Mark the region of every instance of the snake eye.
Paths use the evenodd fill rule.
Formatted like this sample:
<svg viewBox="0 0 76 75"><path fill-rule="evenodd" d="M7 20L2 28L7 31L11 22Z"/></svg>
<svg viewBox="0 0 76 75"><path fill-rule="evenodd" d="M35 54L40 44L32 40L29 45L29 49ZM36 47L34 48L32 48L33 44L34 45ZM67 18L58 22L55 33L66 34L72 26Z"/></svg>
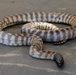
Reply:
<svg viewBox="0 0 76 75"><path fill-rule="evenodd" d="M64 65L64 61L63 57L60 53L56 53L54 56L54 60L56 63L58 67L62 67Z"/></svg>

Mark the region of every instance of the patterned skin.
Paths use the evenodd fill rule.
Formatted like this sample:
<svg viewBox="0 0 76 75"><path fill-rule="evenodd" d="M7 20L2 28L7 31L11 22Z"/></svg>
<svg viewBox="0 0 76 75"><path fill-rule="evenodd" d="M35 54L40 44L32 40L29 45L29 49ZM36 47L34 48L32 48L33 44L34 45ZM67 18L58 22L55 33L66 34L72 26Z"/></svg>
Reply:
<svg viewBox="0 0 76 75"><path fill-rule="evenodd" d="M66 42L67 41L61 38L63 40L60 40L60 34L61 34L62 37L62 34L57 32L58 31L60 30L58 27L50 23L42 22L32 22L30 23L24 24L22 27L21 32L25 34L27 33L30 34L34 34L40 36L43 40L45 42L51 42L55 44L61 44ZM51 32L52 32L52 33L51 34Z"/></svg>
<svg viewBox="0 0 76 75"><path fill-rule="evenodd" d="M50 22L54 22L63 23L70 24L70 27L63 28L53 31L51 29L50 33L52 41L53 42L58 42L64 40L71 39L76 37L76 16L70 15L71 14L60 13L48 12L50 13L40 12L34 12L30 13L27 13L17 14L9 16L6 17L0 20L0 43L7 45L14 46L20 45L18 46L25 45L31 45L29 52L29 54L33 57L41 59L49 59L54 60L59 67L62 67L64 63L64 60L61 54L51 51L44 51L43 48L43 42L42 40L39 36L28 34L23 35L25 34L15 34L7 33L3 31L2 30L7 27L17 24L24 22L37 22L35 21L40 22L46 22L46 21ZM46 34L48 32L47 30Z"/></svg>

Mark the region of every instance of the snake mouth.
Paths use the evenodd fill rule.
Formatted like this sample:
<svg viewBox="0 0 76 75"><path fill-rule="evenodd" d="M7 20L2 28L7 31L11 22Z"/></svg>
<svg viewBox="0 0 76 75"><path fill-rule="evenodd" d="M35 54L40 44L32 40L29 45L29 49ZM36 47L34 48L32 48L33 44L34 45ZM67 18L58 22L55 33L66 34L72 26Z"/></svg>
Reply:
<svg viewBox="0 0 76 75"><path fill-rule="evenodd" d="M56 53L54 56L54 60L56 63L58 67L62 67L64 64L64 60L63 56L59 53Z"/></svg>

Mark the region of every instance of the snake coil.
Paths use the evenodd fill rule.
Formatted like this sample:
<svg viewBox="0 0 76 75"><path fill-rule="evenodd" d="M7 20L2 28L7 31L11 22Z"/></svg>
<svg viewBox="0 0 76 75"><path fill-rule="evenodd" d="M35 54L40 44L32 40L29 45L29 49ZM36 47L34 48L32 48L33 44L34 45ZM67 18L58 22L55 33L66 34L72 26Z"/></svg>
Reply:
<svg viewBox="0 0 76 75"><path fill-rule="evenodd" d="M57 53L53 51L44 51L43 48L43 43L44 40L48 42L60 42L66 40L71 39L76 37L76 16L68 14L62 13L57 13L51 12L47 13L43 12L33 12L29 13L24 13L16 14L9 16L6 17L0 20L0 43L7 45L14 46L20 45L18 46L25 45L31 45L29 52L29 54L33 57L41 59L49 59L54 60L59 67L63 66L64 62L64 60L61 54L59 53ZM2 30L7 27L17 24L24 22L54 22L63 23L70 24L70 26L65 28L61 28L54 30L50 30L50 27L47 26L44 28L37 29L36 27L37 27L39 26L35 26L35 28L33 26L30 30L29 27L27 28L24 26L23 25L22 32L29 32L26 34L15 34L7 33L3 31ZM55 27L54 24L51 28ZM39 35L39 36L33 34L35 34L35 33ZM34 26L36 24L32 25ZM42 39L40 38L41 36L42 38ZM31 28L31 25L30 26ZM31 34L28 34L29 33ZM43 41L42 40L43 38Z"/></svg>

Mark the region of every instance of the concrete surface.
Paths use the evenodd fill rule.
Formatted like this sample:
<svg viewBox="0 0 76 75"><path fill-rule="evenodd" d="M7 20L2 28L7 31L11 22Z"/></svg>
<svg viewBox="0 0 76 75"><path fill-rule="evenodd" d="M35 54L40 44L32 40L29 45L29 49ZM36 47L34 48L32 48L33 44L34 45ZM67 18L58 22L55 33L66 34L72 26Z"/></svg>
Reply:
<svg viewBox="0 0 76 75"><path fill-rule="evenodd" d="M53 45L49 43L46 43L44 44L45 50L53 50L59 52L63 55L65 60L65 64L63 68L61 69L59 69L53 61L49 60L38 60L31 57L30 58L28 51L29 53L29 46L13 47L8 46L0 44L0 75L76 75L76 39L72 39L74 40L69 41L63 45ZM0 18L1 18L8 15L21 12L25 12L38 11L49 11L60 12L64 12L74 14L76 15L76 0L0 0ZM6 29L5 31L15 33L20 33L20 31L19 31L21 27L20 25L18 26L14 26Z"/></svg>

